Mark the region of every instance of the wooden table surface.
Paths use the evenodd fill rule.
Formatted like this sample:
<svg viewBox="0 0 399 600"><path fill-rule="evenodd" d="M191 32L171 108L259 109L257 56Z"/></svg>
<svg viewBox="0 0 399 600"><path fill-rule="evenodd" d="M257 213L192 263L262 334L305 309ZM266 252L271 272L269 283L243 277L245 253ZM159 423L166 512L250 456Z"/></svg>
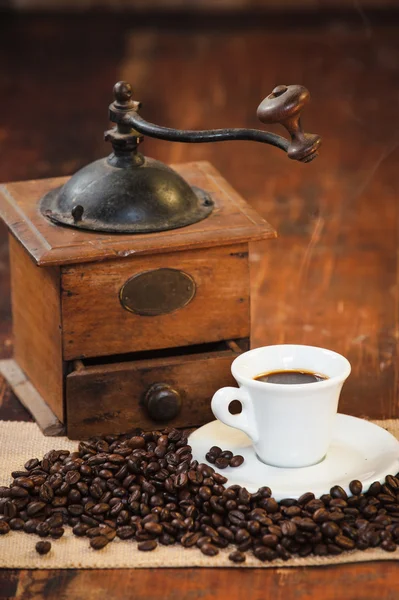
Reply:
<svg viewBox="0 0 399 600"><path fill-rule="evenodd" d="M308 165L292 163L279 150L247 142L206 145L186 145L147 140L142 148L146 154L169 163L209 159L231 183L279 232L280 239L257 244L252 252L253 336L255 344L291 342L323 345L347 355L354 371L344 388L340 410L354 415L378 418L399 417L398 389L399 291L398 113L399 91L399 22L363 12L358 8L348 17L297 19L240 18L180 19L174 15L160 19L112 17L3 17L0 21L0 182L65 175L110 151L101 139L107 124L107 110L114 82L123 78L131 82L143 104L142 115L152 121L182 128L205 128L258 125L255 114L258 103L279 83L302 83L311 90L313 101L304 114L305 130L322 134L324 142L319 159ZM1 571L0 598L147 598L210 598L339 599L398 599L399 567L396 563L373 563L326 568L251 570L210 569L107 571ZM0 357L12 356L7 240L5 228L0 226ZM30 419L4 382L0 380L0 419Z"/></svg>

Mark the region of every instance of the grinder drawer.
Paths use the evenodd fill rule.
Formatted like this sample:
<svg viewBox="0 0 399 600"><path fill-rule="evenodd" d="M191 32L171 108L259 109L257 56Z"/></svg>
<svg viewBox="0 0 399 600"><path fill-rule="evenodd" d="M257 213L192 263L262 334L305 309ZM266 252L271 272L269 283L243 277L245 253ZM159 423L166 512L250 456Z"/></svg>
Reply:
<svg viewBox="0 0 399 600"><path fill-rule="evenodd" d="M68 436L75 440L101 434L121 433L137 427L148 430L169 426L184 427L197 426L214 419L209 403L215 391L222 386L236 385L230 371L232 360L248 347L248 340L239 340L179 349L173 356L167 356L165 352L133 354L115 362L75 361L72 372L66 376L66 407Z"/></svg>

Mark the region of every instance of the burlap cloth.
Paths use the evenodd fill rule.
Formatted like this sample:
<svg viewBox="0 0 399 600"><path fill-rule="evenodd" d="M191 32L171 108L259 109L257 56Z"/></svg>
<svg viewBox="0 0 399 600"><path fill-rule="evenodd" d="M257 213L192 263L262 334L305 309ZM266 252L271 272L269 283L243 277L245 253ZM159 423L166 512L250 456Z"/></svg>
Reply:
<svg viewBox="0 0 399 600"><path fill-rule="evenodd" d="M378 549L370 549L366 551L351 551L338 556L295 558L285 562L278 559L271 564L260 562L248 552L246 562L240 566L229 562L228 555L233 548L222 549L216 557L206 557L197 549L185 549L180 546L158 546L153 552L138 552L135 542L116 539L105 548L99 551L91 550L88 539L75 537L68 526L65 534L61 539L52 541L52 549L48 555L40 556L35 550L35 544L39 540L38 536L13 531L6 535L0 537L0 567L34 569L39 568L54 569L67 568L142 568L165 567L255 567L268 568L272 567L317 566L378 560L399 560L399 549L395 552L391 553ZM75 450L78 444L62 437L52 438L43 436L36 424L20 422L0 422L0 485L10 485L10 471L23 469L24 462L33 457L41 458L45 453L53 448ZM399 438L399 420L375 421Z"/></svg>

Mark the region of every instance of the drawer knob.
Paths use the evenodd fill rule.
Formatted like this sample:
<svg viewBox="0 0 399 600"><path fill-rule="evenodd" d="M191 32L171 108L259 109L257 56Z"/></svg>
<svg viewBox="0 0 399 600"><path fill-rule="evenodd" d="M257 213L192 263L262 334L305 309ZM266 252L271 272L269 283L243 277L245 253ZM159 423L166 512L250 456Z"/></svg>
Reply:
<svg viewBox="0 0 399 600"><path fill-rule="evenodd" d="M148 389L145 395L143 403L150 417L155 421L162 421L162 422L171 420L177 416L181 409L181 398L178 391L168 384L164 383L156 383Z"/></svg>

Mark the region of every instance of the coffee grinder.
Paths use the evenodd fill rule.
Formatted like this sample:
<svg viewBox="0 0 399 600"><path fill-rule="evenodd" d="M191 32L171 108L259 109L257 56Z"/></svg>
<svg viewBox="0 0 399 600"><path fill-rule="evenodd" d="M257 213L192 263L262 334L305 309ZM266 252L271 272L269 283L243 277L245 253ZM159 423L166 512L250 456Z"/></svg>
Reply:
<svg viewBox="0 0 399 600"><path fill-rule="evenodd" d="M112 154L86 166L70 177L8 183L0 187L0 212L9 230L14 341L14 358L10 361L2 361L0 368L14 390L47 435L65 433L72 439L123 432L136 427L151 429L168 425L179 427L197 426L211 420L210 399L217 388L234 383L229 369L233 359L250 346L249 242L276 237L275 231L232 188L210 163L200 161L170 166L145 156L138 150L144 136L179 142L194 143L248 140L272 145L286 152L291 159L307 163L317 156L320 137L302 132L299 114L309 99L309 92L300 85L278 86L261 102L256 113L263 124L281 123L288 130L290 140L266 131L251 129L224 129L204 131L175 130L149 123L139 114L140 103L133 99L130 85L121 81L114 86L114 99L108 113L115 126L104 134L112 146Z"/></svg>

